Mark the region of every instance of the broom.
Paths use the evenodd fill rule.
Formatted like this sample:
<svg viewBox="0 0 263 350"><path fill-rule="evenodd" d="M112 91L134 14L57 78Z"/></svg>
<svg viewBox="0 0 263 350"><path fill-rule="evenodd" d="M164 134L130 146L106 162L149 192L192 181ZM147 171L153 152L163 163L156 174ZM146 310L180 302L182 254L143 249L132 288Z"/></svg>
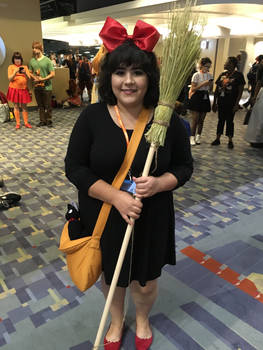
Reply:
<svg viewBox="0 0 263 350"><path fill-rule="evenodd" d="M146 139L150 144L149 150L143 171L142 176L148 176L154 155L159 146L163 146L165 141L166 133L175 104L178 96L200 55L201 49L200 50L201 30L197 33L198 26L202 28L204 24L198 15L193 14L191 7L196 4L196 0L186 0L184 9L172 8L169 27L170 31L168 37L164 42L161 66L160 89L160 100L155 111L154 120L151 128L146 135ZM135 220L131 218L132 224L127 226L126 232L124 238L107 298L97 334L93 348L93 350L98 350L111 304L114 294L123 262L133 228Z"/></svg>

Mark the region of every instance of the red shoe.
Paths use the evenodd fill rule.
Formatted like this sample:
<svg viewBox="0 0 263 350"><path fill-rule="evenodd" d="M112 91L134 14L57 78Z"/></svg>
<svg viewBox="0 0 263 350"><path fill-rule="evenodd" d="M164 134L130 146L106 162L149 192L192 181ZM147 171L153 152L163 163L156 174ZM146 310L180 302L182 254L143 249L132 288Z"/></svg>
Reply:
<svg viewBox="0 0 263 350"><path fill-rule="evenodd" d="M112 342L107 340L105 335L104 339L104 350L119 350L121 348L123 332L124 332L124 327L123 325L121 337L119 341L116 341Z"/></svg>
<svg viewBox="0 0 263 350"><path fill-rule="evenodd" d="M32 128L32 126L28 123L26 123L25 126L27 128Z"/></svg>
<svg viewBox="0 0 263 350"><path fill-rule="evenodd" d="M115 342L111 342L106 339L106 337L105 335L104 342L104 350L119 350L121 348L122 338L120 340Z"/></svg>
<svg viewBox="0 0 263 350"><path fill-rule="evenodd" d="M20 129L20 124L16 124L15 130L16 129Z"/></svg>
<svg viewBox="0 0 263 350"><path fill-rule="evenodd" d="M136 334L135 338L135 342L136 350L148 350L150 347L153 341L153 336L149 337L151 338L145 338L147 339L139 338Z"/></svg>

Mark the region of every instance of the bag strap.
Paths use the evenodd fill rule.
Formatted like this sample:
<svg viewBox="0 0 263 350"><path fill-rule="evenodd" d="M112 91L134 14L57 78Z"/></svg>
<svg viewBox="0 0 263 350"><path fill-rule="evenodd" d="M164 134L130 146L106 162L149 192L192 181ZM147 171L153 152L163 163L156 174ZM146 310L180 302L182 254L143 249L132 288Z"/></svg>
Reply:
<svg viewBox="0 0 263 350"><path fill-rule="evenodd" d="M142 137L145 127L149 118L150 110L143 109L140 114L137 121L128 147L126 153L125 157L121 166L119 170L112 183L112 186L117 189L119 189L126 177L132 163L140 141ZM112 205L104 202L101 208L100 212L98 216L97 221L92 234L92 237L99 240L103 232L111 209Z"/></svg>

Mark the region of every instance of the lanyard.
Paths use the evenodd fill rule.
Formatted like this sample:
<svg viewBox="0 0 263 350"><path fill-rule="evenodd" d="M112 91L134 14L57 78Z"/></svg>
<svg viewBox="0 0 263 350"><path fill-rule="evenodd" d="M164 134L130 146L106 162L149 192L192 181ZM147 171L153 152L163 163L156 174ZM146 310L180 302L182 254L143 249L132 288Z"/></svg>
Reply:
<svg viewBox="0 0 263 350"><path fill-rule="evenodd" d="M121 127L124 134L126 140L127 146L128 148L129 142L129 138L125 127L123 123L120 115L119 110L116 104L114 107L118 120L120 127Z"/></svg>

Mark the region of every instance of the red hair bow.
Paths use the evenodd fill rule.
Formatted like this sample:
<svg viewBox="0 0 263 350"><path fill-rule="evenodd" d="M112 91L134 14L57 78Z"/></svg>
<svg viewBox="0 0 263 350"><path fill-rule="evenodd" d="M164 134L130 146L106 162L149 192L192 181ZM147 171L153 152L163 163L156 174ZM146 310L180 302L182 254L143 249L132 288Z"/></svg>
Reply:
<svg viewBox="0 0 263 350"><path fill-rule="evenodd" d="M141 50L151 52L159 39L160 35L156 28L151 25L144 22L140 20L137 21L132 35L128 35L125 27L111 17L107 17L103 27L99 34L102 40L104 45L109 52L113 51L125 41L131 39L137 47L138 46Z"/></svg>

